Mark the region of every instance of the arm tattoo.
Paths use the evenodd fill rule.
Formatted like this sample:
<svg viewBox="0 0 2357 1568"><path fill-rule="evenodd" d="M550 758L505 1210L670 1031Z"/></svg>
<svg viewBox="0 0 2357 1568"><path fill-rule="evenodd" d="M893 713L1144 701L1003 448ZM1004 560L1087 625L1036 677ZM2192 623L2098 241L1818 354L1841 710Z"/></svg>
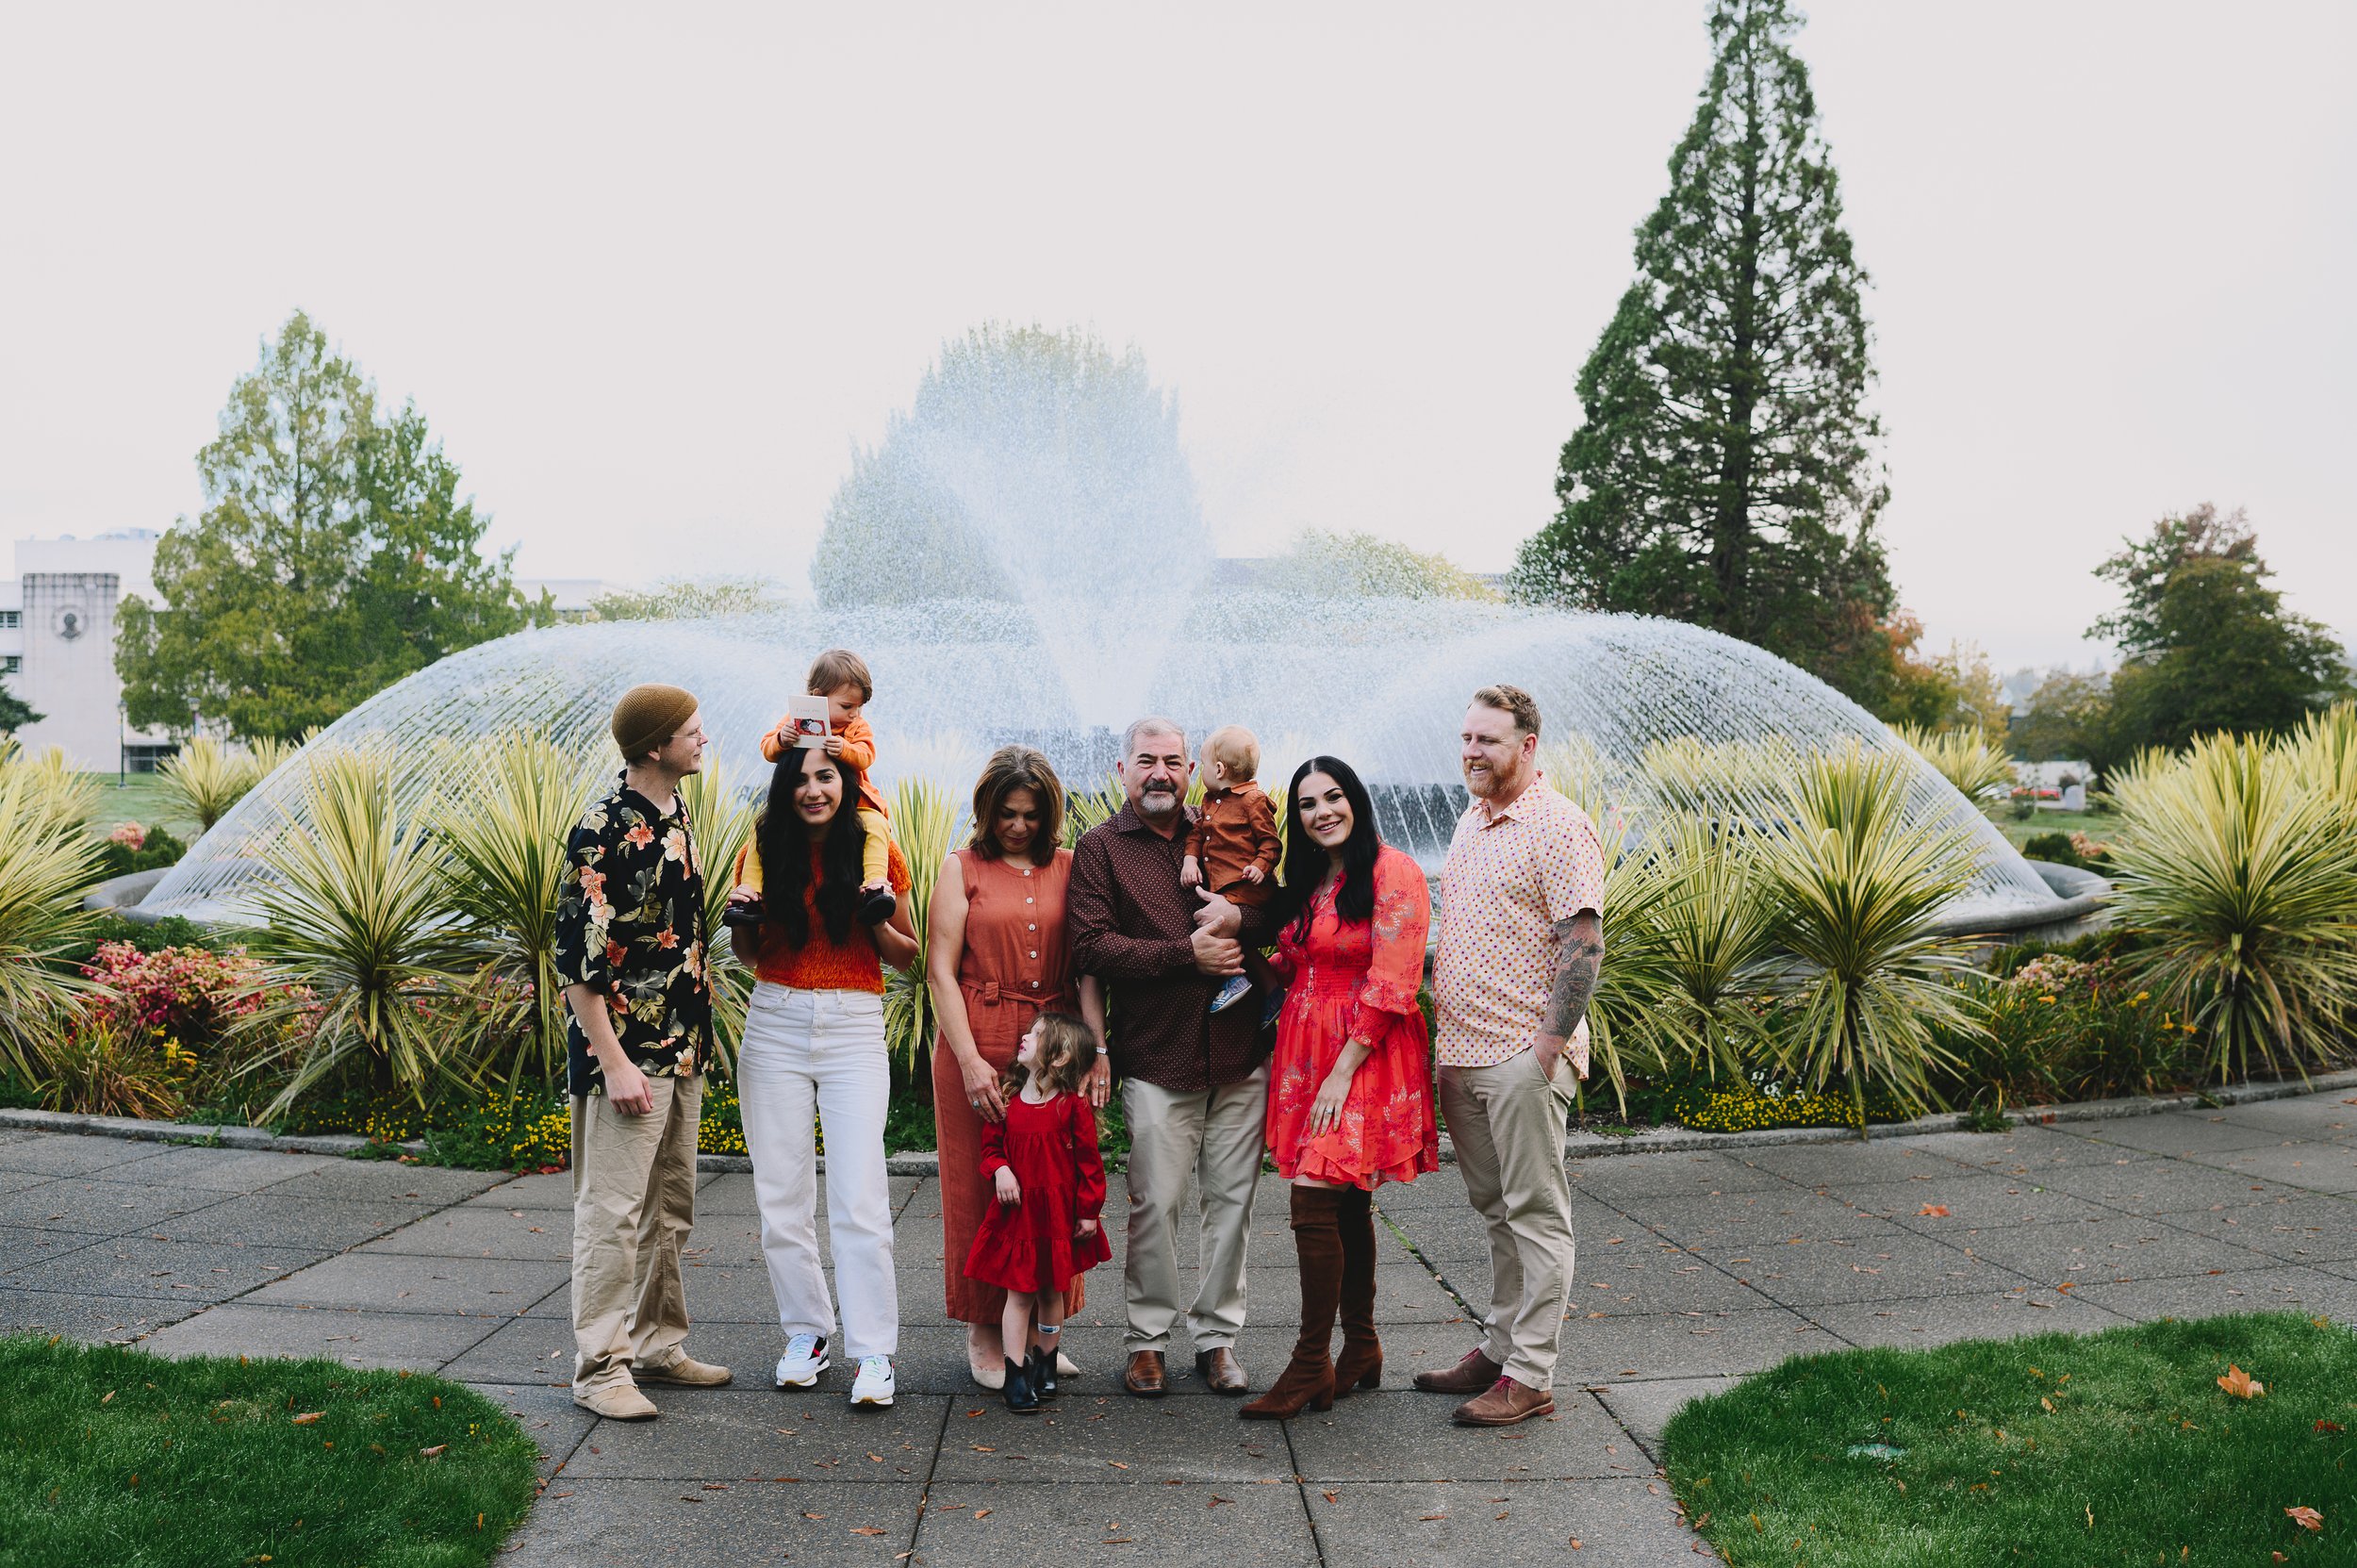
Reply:
<svg viewBox="0 0 2357 1568"><path fill-rule="evenodd" d="M1583 1021L1599 977L1603 949L1600 915L1592 911L1586 911L1557 923L1555 931L1561 943L1544 1029L1547 1033L1568 1039Z"/></svg>

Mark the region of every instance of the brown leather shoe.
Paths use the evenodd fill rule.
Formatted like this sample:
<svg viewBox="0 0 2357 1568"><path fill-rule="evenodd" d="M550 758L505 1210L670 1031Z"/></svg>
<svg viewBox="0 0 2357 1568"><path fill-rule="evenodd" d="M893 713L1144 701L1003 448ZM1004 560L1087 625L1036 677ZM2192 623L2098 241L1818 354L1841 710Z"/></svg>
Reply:
<svg viewBox="0 0 2357 1568"><path fill-rule="evenodd" d="M1417 1372L1413 1378L1413 1386L1421 1391L1463 1395L1475 1395L1490 1389L1503 1373L1502 1365L1489 1358L1483 1348L1475 1347L1452 1367Z"/></svg>
<svg viewBox="0 0 2357 1568"><path fill-rule="evenodd" d="M1123 1377L1123 1385L1130 1395L1142 1397L1161 1397L1166 1393L1164 1353L1158 1350L1138 1350L1130 1356Z"/></svg>
<svg viewBox="0 0 2357 1568"><path fill-rule="evenodd" d="M1245 1373L1229 1347L1221 1347L1197 1353L1195 1358L1195 1371L1211 1392L1224 1395L1239 1395L1248 1391L1248 1380Z"/></svg>
<svg viewBox="0 0 2357 1568"><path fill-rule="evenodd" d="M1488 1392L1459 1406L1452 1416L1457 1424L1476 1427L1507 1427L1534 1417L1554 1413L1556 1407L1549 1392L1526 1388L1510 1377L1501 1376Z"/></svg>

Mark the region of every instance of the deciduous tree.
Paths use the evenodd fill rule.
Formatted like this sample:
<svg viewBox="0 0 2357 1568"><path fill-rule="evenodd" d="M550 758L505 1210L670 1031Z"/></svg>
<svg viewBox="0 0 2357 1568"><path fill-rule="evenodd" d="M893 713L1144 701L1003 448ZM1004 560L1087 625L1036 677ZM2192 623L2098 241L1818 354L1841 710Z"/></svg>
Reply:
<svg viewBox="0 0 2357 1568"><path fill-rule="evenodd" d="M458 649L553 617L550 604L527 605L512 585L512 551L487 560L478 549L489 520L459 494L460 476L413 405L380 414L374 388L300 311L233 388L216 439L197 455L207 506L193 525L183 518L159 544L154 568L159 604L132 596L121 607L116 656L130 722L189 731L201 718L244 737L291 738L334 718L379 688Z"/></svg>

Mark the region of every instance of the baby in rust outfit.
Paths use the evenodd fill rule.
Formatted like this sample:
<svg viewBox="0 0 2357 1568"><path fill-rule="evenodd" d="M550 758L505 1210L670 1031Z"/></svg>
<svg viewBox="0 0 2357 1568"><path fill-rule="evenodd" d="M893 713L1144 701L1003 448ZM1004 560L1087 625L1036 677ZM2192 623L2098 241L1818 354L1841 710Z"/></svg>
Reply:
<svg viewBox="0 0 2357 1568"><path fill-rule="evenodd" d="M1273 804L1267 795L1254 781L1260 759L1258 740L1247 728L1229 724L1213 731L1202 744L1200 764L1207 793L1188 836L1180 881L1186 887L1207 886L1238 905L1256 906L1265 902L1276 889L1275 876L1282 848ZM1261 975L1256 972L1230 978L1213 1000L1211 1011L1219 1012L1241 1000ZM1256 956L1246 962L1255 972L1262 968Z"/></svg>

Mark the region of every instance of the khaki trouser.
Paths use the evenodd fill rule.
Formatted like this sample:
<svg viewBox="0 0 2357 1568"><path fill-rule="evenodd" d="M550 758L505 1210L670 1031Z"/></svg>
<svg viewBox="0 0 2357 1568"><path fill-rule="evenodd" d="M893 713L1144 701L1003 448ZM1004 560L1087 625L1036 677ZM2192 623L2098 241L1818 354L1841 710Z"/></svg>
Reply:
<svg viewBox="0 0 2357 1568"><path fill-rule="evenodd" d="M1488 1226L1493 1287L1484 1352L1520 1384L1537 1390L1550 1390L1575 1257L1564 1156L1567 1105L1539 1066L1533 1052L1526 1049L1502 1063L1483 1067L1442 1065L1439 1070L1439 1098L1469 1196ZM1558 1065L1558 1075L1574 1071L1568 1060Z"/></svg>
<svg viewBox="0 0 2357 1568"><path fill-rule="evenodd" d="M1122 1083L1123 1105L1132 1144L1128 1164L1129 1205L1126 1246L1127 1351L1164 1350L1179 1311L1176 1230L1191 1171L1200 1190L1199 1279L1186 1319L1196 1353L1233 1345L1244 1320L1245 1251L1264 1139L1268 1070L1265 1062L1247 1079L1209 1091L1171 1091L1131 1077Z"/></svg>
<svg viewBox="0 0 2357 1568"><path fill-rule="evenodd" d="M649 1077L652 1109L642 1116L617 1112L602 1094L572 1098L571 1164L574 1198L570 1301L577 1346L573 1383L577 1391L631 1379L633 1365L658 1365L674 1359L688 1329L681 1268L681 1250L693 1223L701 1082L701 1077Z"/></svg>

